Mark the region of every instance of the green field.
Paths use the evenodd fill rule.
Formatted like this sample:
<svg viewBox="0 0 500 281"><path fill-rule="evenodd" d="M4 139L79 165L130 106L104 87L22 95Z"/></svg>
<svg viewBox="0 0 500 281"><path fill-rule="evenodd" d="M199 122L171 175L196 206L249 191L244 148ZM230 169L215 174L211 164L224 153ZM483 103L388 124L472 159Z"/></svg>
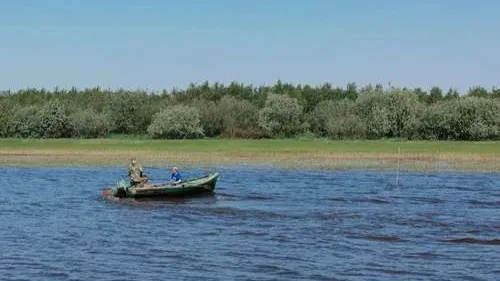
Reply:
<svg viewBox="0 0 500 281"><path fill-rule="evenodd" d="M87 140L69 139L0 139L0 165L125 165L130 157L135 156L145 165L153 166L168 163L176 163L180 165L206 165L211 166L235 164L266 164L297 168L306 167L327 169L346 168L395 168L398 162L401 168L413 170L432 169L443 169L480 170L497 171L500 166L500 142L447 142L382 140L374 141L338 141L311 139L261 140L240 140L218 139L188 140L153 140L137 138L112 138Z"/></svg>

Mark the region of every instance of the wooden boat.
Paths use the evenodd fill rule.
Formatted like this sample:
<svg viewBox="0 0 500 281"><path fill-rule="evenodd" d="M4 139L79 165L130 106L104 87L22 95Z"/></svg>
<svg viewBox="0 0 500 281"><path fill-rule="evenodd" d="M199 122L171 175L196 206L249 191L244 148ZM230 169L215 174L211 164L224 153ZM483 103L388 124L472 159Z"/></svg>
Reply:
<svg viewBox="0 0 500 281"><path fill-rule="evenodd" d="M145 184L137 186L131 186L130 183L124 180L119 181L116 186L112 188L110 192L107 193L116 197L123 198L136 198L159 197L173 197L197 195L205 193L212 193L215 188L219 173L214 173L203 177L192 179L176 184L169 183L152 185L153 184Z"/></svg>

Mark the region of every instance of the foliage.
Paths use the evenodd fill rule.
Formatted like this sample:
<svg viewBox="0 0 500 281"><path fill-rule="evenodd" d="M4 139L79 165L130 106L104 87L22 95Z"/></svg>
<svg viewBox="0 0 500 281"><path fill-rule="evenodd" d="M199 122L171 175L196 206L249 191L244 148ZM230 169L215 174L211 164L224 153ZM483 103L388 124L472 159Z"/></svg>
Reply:
<svg viewBox="0 0 500 281"><path fill-rule="evenodd" d="M4 99L0 97L0 137L6 137L10 136L9 131L9 125L13 116L18 109L18 106L12 101L8 99Z"/></svg>
<svg viewBox="0 0 500 281"><path fill-rule="evenodd" d="M200 115L200 123L203 129L205 136L210 137L215 137L221 134L224 130L223 125L224 112L220 111L216 102L211 100L197 99L192 102L192 106L196 108Z"/></svg>
<svg viewBox="0 0 500 281"><path fill-rule="evenodd" d="M338 101L329 100L319 103L309 117L312 132L320 136L336 139L363 138L366 133L366 129L365 125L356 113L356 105L354 101L346 99Z"/></svg>
<svg viewBox="0 0 500 281"><path fill-rule="evenodd" d="M110 132L111 124L107 115L100 113L95 112L95 111L91 109L89 110L83 110L73 113L69 118L71 126L72 132L73 137L82 138L97 138L106 136Z"/></svg>
<svg viewBox="0 0 500 281"><path fill-rule="evenodd" d="M39 111L35 115L37 119L39 127L38 128L40 138L63 138L71 136L71 128L68 116L68 112L65 106L58 100L53 100L42 106Z"/></svg>
<svg viewBox="0 0 500 281"><path fill-rule="evenodd" d="M422 117L419 128L419 135L425 139L456 140L479 140L498 139L500 136L500 102L497 100L481 98L471 96L458 99L449 100L440 102L426 109L426 113Z"/></svg>
<svg viewBox="0 0 500 281"><path fill-rule="evenodd" d="M32 105L22 107L15 111L14 115L10 119L7 128L8 135L12 137L27 138L40 138L42 137L39 130L40 126L40 121L37 116L39 110L38 106Z"/></svg>
<svg viewBox="0 0 500 281"><path fill-rule="evenodd" d="M200 123L200 115L198 109L194 107L185 105L175 105L160 111L153 116L151 125L146 129L151 137L157 139L186 139L199 138L204 136L203 129Z"/></svg>
<svg viewBox="0 0 500 281"><path fill-rule="evenodd" d="M298 85L278 81L273 85L256 87L234 82L227 85L216 83L191 84L188 88L154 93L141 90L111 90L99 88L79 89L25 89L14 92L8 91L0 92L0 137L37 138L94 138L120 134L141 135L157 138L217 137L232 138L292 137L306 134L335 139L380 139L387 138L455 140L491 140L499 138L500 89L476 86L461 94L453 88L444 91L438 87L427 89L385 88L380 84L359 87L354 83L350 83L344 88L325 83L318 86Z"/></svg>
<svg viewBox="0 0 500 281"><path fill-rule="evenodd" d="M261 132L257 124L258 120L258 108L247 100L240 99L229 96L225 96L218 102L217 109L220 114L221 114L222 126L223 127L222 136L234 138L234 137L251 138L257 138L261 136Z"/></svg>
<svg viewBox="0 0 500 281"><path fill-rule="evenodd" d="M300 133L300 129L303 107L298 103L297 99L283 94L269 94L264 107L259 111L258 120L258 124L268 136L275 137L290 137Z"/></svg>

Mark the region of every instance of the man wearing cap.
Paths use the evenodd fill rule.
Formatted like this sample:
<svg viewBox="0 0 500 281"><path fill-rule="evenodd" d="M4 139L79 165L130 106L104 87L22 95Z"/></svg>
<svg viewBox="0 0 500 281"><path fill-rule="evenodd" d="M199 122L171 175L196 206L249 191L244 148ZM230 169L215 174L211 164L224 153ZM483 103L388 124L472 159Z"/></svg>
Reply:
<svg viewBox="0 0 500 281"><path fill-rule="evenodd" d="M128 168L128 177L130 178L130 182L133 186L138 184L147 182L147 176L143 173L143 169L142 168L137 162L135 158L132 158L130 164Z"/></svg>

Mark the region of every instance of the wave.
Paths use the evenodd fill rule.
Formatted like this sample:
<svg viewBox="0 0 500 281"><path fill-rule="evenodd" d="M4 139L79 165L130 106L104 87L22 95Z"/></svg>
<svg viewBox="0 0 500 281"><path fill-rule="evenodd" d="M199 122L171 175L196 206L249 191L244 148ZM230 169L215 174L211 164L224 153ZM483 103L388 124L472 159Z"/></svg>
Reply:
<svg viewBox="0 0 500 281"><path fill-rule="evenodd" d="M500 245L500 239L481 239L475 238L465 237L463 238L458 238L452 239L442 240L442 242L452 243L463 244L471 244L490 245Z"/></svg>

